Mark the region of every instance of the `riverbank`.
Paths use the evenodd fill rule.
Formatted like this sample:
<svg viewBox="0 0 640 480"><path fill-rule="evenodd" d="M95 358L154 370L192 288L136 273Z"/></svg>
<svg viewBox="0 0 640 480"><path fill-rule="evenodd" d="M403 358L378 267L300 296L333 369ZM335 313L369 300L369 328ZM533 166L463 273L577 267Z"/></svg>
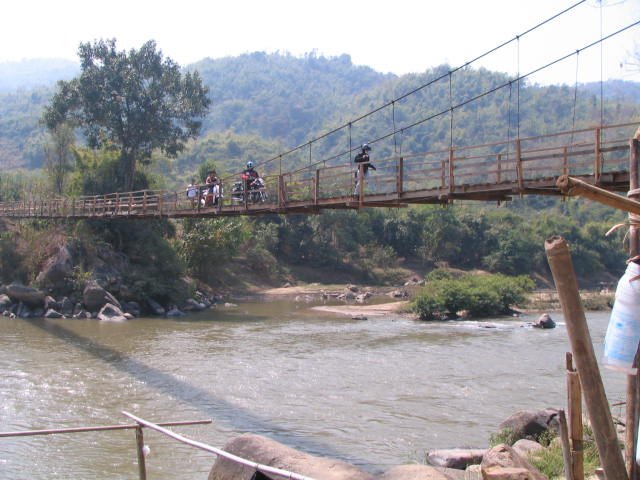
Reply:
<svg viewBox="0 0 640 480"><path fill-rule="evenodd" d="M300 300L311 300L315 298L336 299L350 291L355 290L351 301L344 299L345 303L341 305L324 305L311 307L313 310L353 317L381 316L391 313L405 314L409 316L414 316L409 310L412 298L421 287L417 282L412 285L396 287L362 286L314 283L294 286L288 284L282 287L258 289L255 294L266 299L290 298ZM557 312L561 310L557 291L549 289L538 289L526 295L526 301L521 305L512 307L516 314L536 314L546 312ZM607 311L612 307L614 299L614 292L610 290L591 291L583 290L580 294L585 311ZM354 303L354 299L359 291L363 293L368 297L360 302ZM394 301L382 301L381 297L395 297Z"/></svg>

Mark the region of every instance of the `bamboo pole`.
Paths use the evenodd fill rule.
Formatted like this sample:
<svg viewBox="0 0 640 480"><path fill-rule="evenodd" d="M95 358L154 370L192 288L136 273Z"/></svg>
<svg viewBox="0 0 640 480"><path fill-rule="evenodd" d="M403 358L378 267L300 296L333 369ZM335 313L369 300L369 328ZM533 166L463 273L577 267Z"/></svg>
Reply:
<svg viewBox="0 0 640 480"><path fill-rule="evenodd" d="M574 480L584 480L584 454L582 408L582 395L579 377L577 372L573 366L573 358L571 353L567 352L566 357L568 409L570 437L571 439L571 463Z"/></svg>
<svg viewBox="0 0 640 480"><path fill-rule="evenodd" d="M135 429L136 437L137 452L138 462L139 476L140 480L146 480L146 467L144 451L144 440L142 426L140 425Z"/></svg>
<svg viewBox="0 0 640 480"><path fill-rule="evenodd" d="M572 196L581 196L617 209L640 215L640 202L629 199L585 182L575 178L564 175L558 178L556 185L560 190L563 195Z"/></svg>
<svg viewBox="0 0 640 480"><path fill-rule="evenodd" d="M560 432L561 443L562 447L564 464L565 478L567 480L575 480L573 473L572 463L571 450L569 439L569 434L566 415L564 410L559 410L558 414L559 418Z"/></svg>
<svg viewBox="0 0 640 480"><path fill-rule="evenodd" d="M638 411L640 402L638 389L639 387L638 374L636 370L634 373L627 375L626 408L625 454L626 466L629 477L629 479L634 480L638 479L638 470L636 462L636 450L638 431ZM629 166L629 190L628 195L631 200L637 203L639 181L638 156L638 139L631 139L629 143L630 147ZM635 258L640 252L640 240L638 228L631 221L629 229L629 239L630 237L629 250L630 258ZM637 369L640 350L639 345L632 367ZM629 213L629 220L636 220L633 213Z"/></svg>
<svg viewBox="0 0 640 480"><path fill-rule="evenodd" d="M545 242L545 249L560 301L573 353L580 379L600 458L606 477L611 480L629 480L622 454L618 444L618 440L593 347L583 308L580 300L578 287L570 253L567 243L562 237L552 237Z"/></svg>
<svg viewBox="0 0 640 480"><path fill-rule="evenodd" d="M121 430L134 429L138 427L138 424L127 424L123 425L115 425L84 427L73 427L58 429L28 430L26 431L0 432L0 438L7 437L20 437L27 436L50 435L59 434L82 433L102 431ZM188 426L192 425L209 424L213 422L210 418L206 420L189 421L167 422L159 422L158 425L163 426Z"/></svg>
<svg viewBox="0 0 640 480"><path fill-rule="evenodd" d="M123 410L122 414L135 421L140 425L157 431L181 443L218 455L241 465L247 466L268 474L272 474L281 478L286 478L292 480L314 480L313 478L278 468L261 464L238 456L201 442L195 441L147 421Z"/></svg>

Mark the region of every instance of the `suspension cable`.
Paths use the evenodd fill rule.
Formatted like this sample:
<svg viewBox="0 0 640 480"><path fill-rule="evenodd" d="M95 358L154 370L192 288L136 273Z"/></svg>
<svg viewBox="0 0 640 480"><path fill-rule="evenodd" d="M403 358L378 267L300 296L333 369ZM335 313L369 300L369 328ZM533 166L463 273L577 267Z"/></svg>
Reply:
<svg viewBox="0 0 640 480"><path fill-rule="evenodd" d="M401 130L408 130L426 122L442 116L444 114L450 112L451 108L456 109L464 107L468 104L478 100L510 85L514 81L518 82L518 86L521 81L535 74L569 58L579 52L589 49L633 27L640 25L640 19L634 22L577 50L556 59L544 65L534 69L524 74L519 74L517 78L494 87L453 106L407 125L401 127ZM387 139L398 132L394 131L367 142L372 144ZM348 123L349 129L350 144L349 153L351 153L351 128L352 122ZM330 157L325 160L332 160L339 157L346 152L341 153ZM518 119L518 138L519 136L519 117ZM446 74L455 73L455 69Z"/></svg>
<svg viewBox="0 0 640 480"><path fill-rule="evenodd" d="M333 129L311 140L312 141L318 141L327 137L350 125L366 118L390 106L394 102L404 99L445 78L446 76L465 68L511 43L552 21L588 0L579 0L579 1L556 14L528 29L524 32L511 39L506 41L468 61L462 65L455 68L447 73L440 76L426 83L421 85L389 102L386 103L368 112L353 119L349 122ZM292 148L279 155L288 155L304 147L306 143ZM279 157L277 156L264 161L263 165L270 163Z"/></svg>

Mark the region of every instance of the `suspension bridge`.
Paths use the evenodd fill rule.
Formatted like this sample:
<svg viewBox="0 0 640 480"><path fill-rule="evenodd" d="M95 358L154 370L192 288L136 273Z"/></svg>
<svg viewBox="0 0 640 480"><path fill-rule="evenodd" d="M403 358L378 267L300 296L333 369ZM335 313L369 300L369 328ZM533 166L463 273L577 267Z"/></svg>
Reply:
<svg viewBox="0 0 640 480"><path fill-rule="evenodd" d="M328 209L358 209L368 207L402 207L412 204L443 204L467 200L503 202L522 195L562 195L556 184L558 177L567 175L611 191L629 191L630 165L637 166L631 158L630 140L638 127L638 122L610 125L605 124L601 81L599 126L576 128L577 75L579 54L640 25L639 19L593 42L526 73L519 73L481 91L454 95L453 76L484 57L510 45L518 47L523 37L569 12L586 1L580 0L568 8L470 61L415 88L333 130L264 162L260 167L269 166L258 201L252 201L253 195L233 195L233 185L238 179L231 176L221 179L222 196L215 206L202 205L199 198L194 202L182 191L147 190L74 197L28 197L18 201L0 203L0 217L70 219L97 218L200 218L225 216L272 214L313 214ZM576 58L576 79L573 96L573 122L567 131L530 137L520 137L520 86L527 77L572 57ZM465 146L454 145L454 114L499 92L503 94L502 104L508 104L505 121L505 141ZM374 115L390 113L391 129L368 143L390 143L382 151L395 153L381 158L371 157L376 170L369 173L367 180L356 187L356 166L351 162L352 146L352 126L373 122ZM409 131L429 121L444 121L449 115L449 148L433 151L402 151L402 137ZM421 118L404 119L403 125L396 115L401 103L419 97L419 93L441 82L448 82L448 105ZM332 151L330 136L343 131L348 132L349 150L312 164L312 150ZM297 155L296 161L287 163L298 165L308 149L308 166L286 171L282 158Z"/></svg>
<svg viewBox="0 0 640 480"><path fill-rule="evenodd" d="M367 180L355 188L356 167L351 163L327 166L313 165L293 171L265 176L266 186L260 199L254 203L246 196L231 195L231 186L236 178L223 178L221 182L222 196L216 206L204 206L187 198L186 191L174 192L148 190L88 196L31 199L0 204L0 217L65 219L108 218L201 218L225 216L271 214L312 214L327 209L357 209L367 207L403 207L409 204L445 204L463 200L504 202L521 195L562 195L556 184L558 177L568 175L611 191L625 191L629 190L630 141L637 127L636 123L590 128L491 144L477 145L431 152L413 153L371 160L378 170L369 172Z"/></svg>

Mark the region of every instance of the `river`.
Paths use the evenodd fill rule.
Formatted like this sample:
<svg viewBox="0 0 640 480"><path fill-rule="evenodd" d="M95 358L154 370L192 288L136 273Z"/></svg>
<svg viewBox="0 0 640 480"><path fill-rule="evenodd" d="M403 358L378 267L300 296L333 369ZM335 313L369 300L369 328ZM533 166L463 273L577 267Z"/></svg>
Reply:
<svg viewBox="0 0 640 480"><path fill-rule="evenodd" d="M426 450L435 448L484 447L500 422L519 409L565 408L565 353L570 348L562 314L552 313L559 327L549 331L522 327L536 316L436 323L419 322L393 314L358 321L309 309L310 305L284 301L239 303L235 308L218 308L180 319L143 318L123 323L106 323L93 320L0 319L0 431L13 431L132 423L120 413L126 411L153 422L213 419L213 424L173 428L177 433L219 447L243 431L262 434L307 452L342 459L373 473L401 464L424 460ZM0 439L0 478L7 480L30 478L125 479L138 478L134 431L118 431ZM146 428L145 440L151 449L146 461L149 479L206 479L215 458L210 454L178 443ZM620 373L601 368L610 404L625 399L625 377ZM588 321L596 352L600 356L609 313L589 313Z"/></svg>

